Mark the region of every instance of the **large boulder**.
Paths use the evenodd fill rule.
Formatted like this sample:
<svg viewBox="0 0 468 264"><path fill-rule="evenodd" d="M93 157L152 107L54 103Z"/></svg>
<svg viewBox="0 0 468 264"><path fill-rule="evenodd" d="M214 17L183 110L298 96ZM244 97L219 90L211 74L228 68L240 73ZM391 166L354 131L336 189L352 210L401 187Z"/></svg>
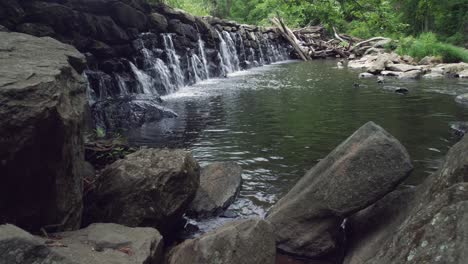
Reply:
<svg viewBox="0 0 468 264"><path fill-rule="evenodd" d="M0 223L5 222L13 223L29 230L37 230L45 225L58 224L59 229L77 229L80 224L82 208L82 168L84 163L83 124L84 109L86 101L86 82L80 74L85 66L85 57L74 48L51 38L39 38L24 34L0 32L0 96Z"/></svg>
<svg viewBox="0 0 468 264"><path fill-rule="evenodd" d="M150 228L131 228L115 224L94 224L81 230L56 234L50 240L34 236L21 229L11 225L4 225L0 226L0 254L2 257L0 263L11 264L33 264L37 263L46 264L60 263L67 264L123 264L132 263L136 264L157 263L161 263L163 256L163 242L162 237L156 229Z"/></svg>
<svg viewBox="0 0 468 264"><path fill-rule="evenodd" d="M293 188L290 192L279 201L269 212L267 218L273 225L275 230L277 245L280 250L290 254L307 257L324 257L335 252L338 248L341 226L345 218L362 209L372 204L394 189L409 173L413 169L408 153L398 140L373 122L369 122L359 129L308 172Z"/></svg>
<svg viewBox="0 0 468 264"><path fill-rule="evenodd" d="M125 157L125 159L118 160L103 170L100 176L96 181L96 188L90 195L89 199L93 203L87 211L87 221L94 222L113 222L129 226L154 226L163 233L170 231L185 212L195 195L199 185L200 168L198 164L193 158L190 152L181 150L155 149L142 149Z"/></svg>
<svg viewBox="0 0 468 264"><path fill-rule="evenodd" d="M204 217L218 215L222 213L235 199L240 192L242 180L241 173L242 175L242 168L237 164L233 162L218 162L202 168L200 178L200 186L195 197L190 206L190 214L199 217Z"/></svg>
<svg viewBox="0 0 468 264"><path fill-rule="evenodd" d="M344 263L349 264L366 264L377 263L381 264L402 263L450 263L457 264L468 263L468 256L467 252L468 238L468 139L466 135L458 144L451 148L443 165L434 173L412 191L398 192L390 194L375 205L350 218L347 228L351 234L349 238L350 249Z"/></svg>
<svg viewBox="0 0 468 264"><path fill-rule="evenodd" d="M266 221L258 219L248 219L235 221L227 224L218 229L205 234L198 238L185 241L170 252L167 264L204 264L208 263L225 264L274 264L276 252L275 245L275 240L272 227Z"/></svg>

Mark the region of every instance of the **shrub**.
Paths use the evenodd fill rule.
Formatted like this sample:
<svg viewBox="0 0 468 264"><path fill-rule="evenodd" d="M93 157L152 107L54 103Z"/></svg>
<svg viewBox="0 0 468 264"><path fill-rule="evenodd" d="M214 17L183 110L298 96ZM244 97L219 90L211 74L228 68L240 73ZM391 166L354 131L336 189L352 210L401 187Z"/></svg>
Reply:
<svg viewBox="0 0 468 264"><path fill-rule="evenodd" d="M447 43L443 43L438 41L436 35L432 33L422 33L418 38L408 37L400 39L398 47L396 51L401 55L409 55L417 59L421 59L427 56L438 56L442 58L444 62L448 63L457 62L468 62L468 50L458 47L452 45Z"/></svg>

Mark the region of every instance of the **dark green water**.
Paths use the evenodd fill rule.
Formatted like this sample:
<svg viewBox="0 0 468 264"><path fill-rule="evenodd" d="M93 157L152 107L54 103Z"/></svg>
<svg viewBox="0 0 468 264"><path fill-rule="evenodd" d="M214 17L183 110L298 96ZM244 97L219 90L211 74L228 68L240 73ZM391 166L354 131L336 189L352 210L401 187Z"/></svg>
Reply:
<svg viewBox="0 0 468 264"><path fill-rule="evenodd" d="M137 145L181 147L190 149L202 165L217 161L235 161L242 165L244 182L240 198L231 208L241 215L262 214L294 185L303 174L363 124L372 120L397 137L409 151L416 169L406 184L416 184L437 168L442 157L457 139L450 130L449 123L455 121L468 121L468 110L454 103L454 95L468 92L468 81L450 79L438 80L403 81L387 79L385 85L377 84L375 79L365 80L359 79L356 71L335 68L336 61L324 60L311 62L296 62L273 65L235 74L227 79L212 80L186 88L165 98L166 105L181 115L176 119L169 119L157 124L147 124L129 134L130 141ZM409 95L401 95L385 90L387 86L403 87L410 90ZM354 88L353 83L360 83L360 88Z"/></svg>

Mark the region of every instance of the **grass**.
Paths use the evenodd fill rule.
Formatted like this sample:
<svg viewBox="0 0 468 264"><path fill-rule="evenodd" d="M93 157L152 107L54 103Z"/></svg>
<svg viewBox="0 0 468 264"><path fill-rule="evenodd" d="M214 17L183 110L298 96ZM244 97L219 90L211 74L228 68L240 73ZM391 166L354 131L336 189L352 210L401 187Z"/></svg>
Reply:
<svg viewBox="0 0 468 264"><path fill-rule="evenodd" d="M436 56L441 57L443 61L447 63L462 62L468 62L468 50L460 47L438 41L436 35L432 33L425 33L416 38L412 37L408 37L400 39L396 52L402 55L409 55L417 59L421 59L427 56Z"/></svg>

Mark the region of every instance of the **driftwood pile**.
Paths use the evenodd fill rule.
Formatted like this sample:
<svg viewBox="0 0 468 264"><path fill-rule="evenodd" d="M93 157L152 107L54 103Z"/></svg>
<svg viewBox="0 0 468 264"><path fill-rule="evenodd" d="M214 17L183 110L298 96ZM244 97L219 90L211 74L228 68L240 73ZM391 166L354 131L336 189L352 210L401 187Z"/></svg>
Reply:
<svg viewBox="0 0 468 264"><path fill-rule="evenodd" d="M294 48L299 58L306 61L318 58L334 57L341 58L347 58L365 55L385 46L391 40L387 38L379 37L372 38L368 40L363 40L343 34L339 34L333 26L333 33L329 33L323 26L310 26L295 30L291 30L286 26L281 18L276 17L270 20L279 30L283 37L287 39Z"/></svg>

